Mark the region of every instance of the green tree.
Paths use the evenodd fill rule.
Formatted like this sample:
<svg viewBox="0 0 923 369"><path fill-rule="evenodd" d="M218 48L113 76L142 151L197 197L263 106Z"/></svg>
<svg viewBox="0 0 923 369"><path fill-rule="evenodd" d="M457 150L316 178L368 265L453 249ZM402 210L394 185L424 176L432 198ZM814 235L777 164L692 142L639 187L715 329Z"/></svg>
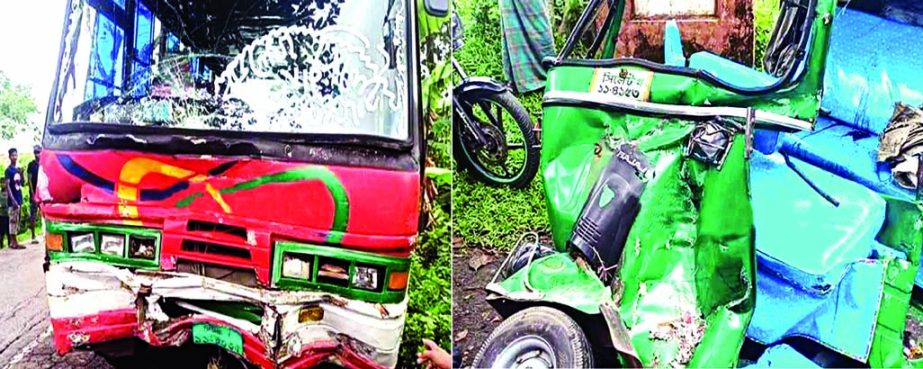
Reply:
<svg viewBox="0 0 923 369"><path fill-rule="evenodd" d="M28 130L31 126L29 120L29 116L38 111L35 103L31 95L31 91L30 87L13 83L1 70L0 73L0 139L11 139L18 133Z"/></svg>

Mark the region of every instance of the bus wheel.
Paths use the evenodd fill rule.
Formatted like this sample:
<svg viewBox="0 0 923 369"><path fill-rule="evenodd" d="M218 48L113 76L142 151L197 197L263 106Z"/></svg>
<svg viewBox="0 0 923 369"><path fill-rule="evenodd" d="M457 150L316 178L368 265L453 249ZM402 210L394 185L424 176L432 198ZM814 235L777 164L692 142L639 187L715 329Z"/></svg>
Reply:
<svg viewBox="0 0 923 369"><path fill-rule="evenodd" d="M559 310L546 307L533 307L521 311L511 316L500 324L490 335L474 358L473 367L480 368L593 368L592 350L583 331L571 317Z"/></svg>

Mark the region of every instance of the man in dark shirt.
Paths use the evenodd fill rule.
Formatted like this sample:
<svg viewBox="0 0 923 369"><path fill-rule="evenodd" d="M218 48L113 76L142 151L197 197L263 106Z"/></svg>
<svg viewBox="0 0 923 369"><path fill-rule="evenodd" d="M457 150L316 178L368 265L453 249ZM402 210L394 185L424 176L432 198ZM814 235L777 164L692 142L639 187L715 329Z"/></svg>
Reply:
<svg viewBox="0 0 923 369"><path fill-rule="evenodd" d="M20 209L22 202L22 186L23 178L16 166L18 157L18 152L14 147L8 150L10 163L5 172L4 179L7 185L6 189L8 197L9 221L9 244L11 249L19 249L24 248L18 244L16 238L19 228Z"/></svg>
<svg viewBox="0 0 923 369"><path fill-rule="evenodd" d="M29 217L32 240L36 240L35 231L35 224L38 213L38 201L36 197L37 191L36 192L39 166L39 160L41 152L41 147L37 144L34 148L34 160L29 163L27 167L27 173L29 189L30 209Z"/></svg>

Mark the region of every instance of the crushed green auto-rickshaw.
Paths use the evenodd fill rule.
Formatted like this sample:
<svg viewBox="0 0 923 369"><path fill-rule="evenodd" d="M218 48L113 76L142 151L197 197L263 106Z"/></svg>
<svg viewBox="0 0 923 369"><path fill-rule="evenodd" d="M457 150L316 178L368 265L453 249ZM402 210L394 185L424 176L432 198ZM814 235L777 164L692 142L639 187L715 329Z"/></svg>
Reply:
<svg viewBox="0 0 923 369"><path fill-rule="evenodd" d="M837 0L784 0L760 71L707 51L684 54L681 23L665 21L663 62L614 57L626 0L590 0L559 56L547 61L548 78L544 95L541 165L553 243L545 246L537 236L523 237L487 286L489 303L504 317L476 355L473 366L499 368L632 367L920 367L923 306L915 284L923 244L919 144L913 140L913 115L923 100L923 78L905 63L923 63L923 58L899 57L901 44L923 33L918 23L888 18L886 10L837 6ZM594 35L589 47L580 46L587 33Z"/></svg>

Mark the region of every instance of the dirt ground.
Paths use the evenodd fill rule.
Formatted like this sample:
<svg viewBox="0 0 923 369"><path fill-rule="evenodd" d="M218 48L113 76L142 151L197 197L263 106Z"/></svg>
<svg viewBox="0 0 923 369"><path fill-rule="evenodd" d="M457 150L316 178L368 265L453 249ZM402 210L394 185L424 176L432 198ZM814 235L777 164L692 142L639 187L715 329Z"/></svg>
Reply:
<svg viewBox="0 0 923 369"><path fill-rule="evenodd" d="M480 248L470 248L459 242L453 244L453 340L454 347L459 349L462 355L462 366L466 368L470 366L473 359L482 344L493 330L500 323L501 318L487 303L485 299L486 295L484 288L493 276L505 256L504 254Z"/></svg>

